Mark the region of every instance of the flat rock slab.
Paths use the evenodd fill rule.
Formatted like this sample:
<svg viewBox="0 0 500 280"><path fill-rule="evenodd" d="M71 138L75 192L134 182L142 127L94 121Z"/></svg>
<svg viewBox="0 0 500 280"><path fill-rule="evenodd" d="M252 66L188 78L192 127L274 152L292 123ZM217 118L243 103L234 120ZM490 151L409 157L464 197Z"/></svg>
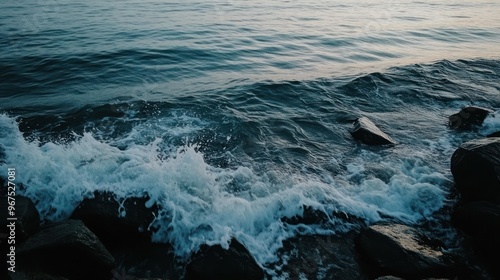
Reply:
<svg viewBox="0 0 500 280"><path fill-rule="evenodd" d="M451 160L451 169L454 179L456 188L460 191L463 200L467 202L474 201L500 201L500 138L495 137L493 138L487 138L470 141L463 144L453 153Z"/></svg>
<svg viewBox="0 0 500 280"><path fill-rule="evenodd" d="M390 224L386 225L374 225L367 228L362 231L356 243L357 248L360 253L362 258L374 268L375 272L379 276L386 275L390 275L407 279L418 279L436 277L453 277L455 273L455 269L445 262L445 258L442 252L427 245L419 236L417 230L401 224Z"/></svg>
<svg viewBox="0 0 500 280"><path fill-rule="evenodd" d="M92 232L86 227L82 221L76 220L68 220L63 222L52 224L44 227L37 233L27 240L17 248L17 253L19 257L19 265L22 271L28 271L45 272L51 275L61 276L70 279L104 279L109 280L111 277L111 272L114 267L114 259L104 246Z"/></svg>
<svg viewBox="0 0 500 280"><path fill-rule="evenodd" d="M486 117L494 111L486 108L475 106L469 106L464 108L458 113L454 114L449 117L449 127L452 129L467 130L477 126L481 125Z"/></svg>
<svg viewBox="0 0 500 280"><path fill-rule="evenodd" d="M190 263L186 266L185 280L199 280L210 279L229 280L233 279L248 280L262 280L264 277L264 273L261 267L258 265L253 257L243 245L233 238L227 251L219 245L211 246L206 248L202 248L192 259Z"/></svg>
<svg viewBox="0 0 500 280"><path fill-rule="evenodd" d="M359 117L355 122L353 131L351 131L351 135L356 139L368 145L395 145L396 143L392 138L382 131L369 119L365 117Z"/></svg>

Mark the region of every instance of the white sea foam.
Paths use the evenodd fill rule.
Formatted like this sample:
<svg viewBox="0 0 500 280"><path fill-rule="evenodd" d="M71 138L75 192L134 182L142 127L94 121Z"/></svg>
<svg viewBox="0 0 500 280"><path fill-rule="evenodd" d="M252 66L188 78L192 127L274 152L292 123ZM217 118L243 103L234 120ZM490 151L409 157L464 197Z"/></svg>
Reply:
<svg viewBox="0 0 500 280"><path fill-rule="evenodd" d="M495 132L500 131L500 111L496 111L495 113L491 114L488 115L484 121L480 131L485 136Z"/></svg>
<svg viewBox="0 0 500 280"><path fill-rule="evenodd" d="M91 133L85 133L72 142L64 144L31 142L24 139L15 120L5 115L0 115L0 146L6 155L1 167L12 166L17 169L17 180L27 186L23 193L34 200L43 218L49 220L59 220L67 218L82 199L91 196L95 190L109 190L121 198L148 193L151 198L147 206L158 203L161 209L154 223L160 229L153 236L154 241L171 242L179 256L187 256L202 244L221 244L226 248L231 238L235 237L245 245L262 265L277 260L277 252L284 240L298 233L331 233L348 229L350 224L332 215L328 225L286 225L280 218L302 215L304 205L329 214L336 210L373 222L380 220L382 214L412 222L426 217L443 205L444 193L440 186L446 183L448 179L425 164L422 155L384 163L378 154L371 152L361 152L358 159L346 165L345 173L324 176L297 174L285 174L281 168L258 174L251 166L230 169L218 168L208 165L195 144L175 148L173 153L165 154L160 147L162 141L159 137L147 144L128 142L128 146L119 148L115 144L96 140ZM372 175L373 161L380 168L389 170L385 177ZM340 165L341 159L332 159Z"/></svg>

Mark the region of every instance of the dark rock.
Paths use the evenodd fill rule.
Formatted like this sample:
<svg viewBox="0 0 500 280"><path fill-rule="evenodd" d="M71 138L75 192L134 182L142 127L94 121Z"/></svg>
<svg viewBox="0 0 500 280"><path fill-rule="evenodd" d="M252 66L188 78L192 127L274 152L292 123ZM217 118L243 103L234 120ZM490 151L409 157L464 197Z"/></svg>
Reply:
<svg viewBox="0 0 500 280"><path fill-rule="evenodd" d="M89 229L96 234L103 243L110 247L119 246L132 242L136 243L140 241L149 242L151 233L150 225L154 219L158 211L156 204L150 208L146 208L146 203L149 199L147 196L143 197L133 197L127 198L121 205L112 193L106 192L96 192L94 198L84 199L71 215L71 218L82 220ZM126 214L121 216L119 211L122 211Z"/></svg>
<svg viewBox="0 0 500 280"><path fill-rule="evenodd" d="M357 254L355 250L354 241L357 234L354 230L347 233L338 233L334 235L308 235L292 237L283 242L283 248L278 251L278 257L282 260L286 260L280 269L283 273L281 276L286 272L286 279L369 279L362 270L357 260ZM318 275L325 275L319 278Z"/></svg>
<svg viewBox="0 0 500 280"><path fill-rule="evenodd" d="M494 137L500 137L500 131L497 131L492 133L486 136L489 138Z"/></svg>
<svg viewBox="0 0 500 280"><path fill-rule="evenodd" d="M114 279L138 279L142 278L147 279L180 279L184 268L176 258L172 246L165 244L152 243L146 244L142 244L130 243L132 244L110 251L110 253L114 256L117 267L113 272Z"/></svg>
<svg viewBox="0 0 500 280"><path fill-rule="evenodd" d="M468 130L475 126L481 125L488 114L493 113L493 111L489 109L484 108L475 106L464 107L459 113L454 114L449 117L449 127L452 129Z"/></svg>
<svg viewBox="0 0 500 280"><path fill-rule="evenodd" d="M51 275L66 277L70 279L104 279L109 280L111 277L111 272L114 266L114 259L104 246L92 232L80 220L68 220L63 222L52 224L44 227L37 233L31 237L17 248L18 260L20 270L25 271L45 272Z"/></svg>
<svg viewBox="0 0 500 280"><path fill-rule="evenodd" d="M15 202L14 208L15 218L18 218L15 222L15 234L16 242L21 242L25 240L30 236L37 232L40 226L40 218L39 213L36 208L32 200L26 197L22 196L15 196L11 201ZM0 197L0 234L4 234L9 235L9 228L6 227L11 221L6 219L13 217L9 216L10 211L8 211L9 204L8 197Z"/></svg>
<svg viewBox="0 0 500 280"><path fill-rule="evenodd" d="M500 205L485 201L475 201L459 207L453 212L451 217L453 225L467 234L465 240L469 241L474 253L468 255L476 255L481 261L481 265L485 266L487 273L492 275L494 279L500 279L500 268L498 265L498 252L500 249Z"/></svg>
<svg viewBox="0 0 500 280"><path fill-rule="evenodd" d="M365 117L361 117L356 120L354 124L354 128L351 134L355 139L359 140L365 144L370 145L393 145L397 143L389 136L385 133L380 130L372 121Z"/></svg>
<svg viewBox="0 0 500 280"><path fill-rule="evenodd" d="M456 209L452 214L452 221L454 225L473 237L478 244L480 248L482 248L486 251L491 251L498 252L500 249L500 205L489 202L480 201L470 203Z"/></svg>
<svg viewBox="0 0 500 280"><path fill-rule="evenodd" d="M262 269L244 246L236 240L234 238L231 242L228 250L223 249L220 245L206 246L199 251L192 259L190 263L186 266L185 280L219 279L220 280L227 279L256 280L260 280L264 278L264 273Z"/></svg>
<svg viewBox="0 0 500 280"><path fill-rule="evenodd" d="M376 276L391 275L408 279L418 279L434 277L453 277L456 273L454 268L448 264L446 259L442 252L426 244L416 230L407 226L398 224L390 224L388 225L374 225L367 228L362 231L356 243L357 248L365 262L371 266Z"/></svg>
<svg viewBox="0 0 500 280"><path fill-rule="evenodd" d="M322 224L328 221L329 219L327 214L321 210L315 209L309 206L303 206L303 214L299 216L287 217L282 218L281 221L285 223L293 225L302 224L308 224L306 225L315 224Z"/></svg>
<svg viewBox="0 0 500 280"><path fill-rule="evenodd" d="M307 225L318 224L325 224L331 221L329 215L320 209L316 209L310 206L304 205L302 207L303 211L302 215L300 215L289 217L285 217L281 218L281 221L288 224L293 225L303 224ZM365 225L365 220L359 217L352 215L346 213L342 211L335 211L330 214L332 218L337 218L343 221L348 222L352 224L356 224Z"/></svg>
<svg viewBox="0 0 500 280"><path fill-rule="evenodd" d="M463 144L453 153L451 160L451 169L454 179L456 188L460 191L462 198L465 202L486 200L484 201L500 201L500 138L486 138L484 139L474 140Z"/></svg>

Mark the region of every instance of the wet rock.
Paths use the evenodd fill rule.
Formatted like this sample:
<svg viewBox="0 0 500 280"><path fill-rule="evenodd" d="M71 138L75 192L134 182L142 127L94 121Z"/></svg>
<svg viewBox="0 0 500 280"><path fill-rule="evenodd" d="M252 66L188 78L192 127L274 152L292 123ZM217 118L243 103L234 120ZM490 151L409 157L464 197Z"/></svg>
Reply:
<svg viewBox="0 0 500 280"><path fill-rule="evenodd" d="M111 247L120 246L124 244L136 243L141 241L148 242L152 232L150 226L158 211L157 205L153 205L151 208L146 207L146 203L149 199L147 196L143 197L132 197L128 198L121 204L112 193L106 192L96 192L94 198L84 199L71 215L71 218L82 220L89 229L96 234L103 243Z"/></svg>
<svg viewBox="0 0 500 280"><path fill-rule="evenodd" d="M13 221L8 220L8 218L18 218L15 222L15 236L16 242L21 242L25 240L30 236L37 232L40 226L40 216L32 200L23 196L15 196L14 199L9 201L15 203L13 212L16 216L9 216L9 202L6 196L0 199L0 234L10 235L7 225Z"/></svg>
<svg viewBox="0 0 500 280"><path fill-rule="evenodd" d="M115 262L120 265L112 272L114 279L181 279L181 275L183 274L183 268L175 257L173 247L167 244L160 244L156 243L142 244L131 243L131 244L109 251L115 257Z"/></svg>
<svg viewBox="0 0 500 280"><path fill-rule="evenodd" d="M418 279L434 277L453 277L455 273L455 269L449 264L441 251L434 248L426 243L416 230L407 226L399 224L390 224L386 225L373 225L363 230L356 242L356 246L362 258L371 268L377 276L390 275L407 279Z"/></svg>
<svg viewBox="0 0 500 280"><path fill-rule="evenodd" d="M288 279L369 279L361 269L357 259L357 254L354 247L354 241L357 234L354 230L347 233L340 233L333 235L308 235L292 237L283 242L283 248L279 250L278 257L282 260L286 260L281 267L282 275L278 275L278 278L286 273L287 277L280 277ZM323 277L318 277L318 275L323 275Z"/></svg>
<svg viewBox="0 0 500 280"><path fill-rule="evenodd" d="M456 209L452 215L452 221L455 226L471 236L472 236L479 247L487 251L491 251L498 252L500 249L500 205L489 202L481 201L479 202L472 202Z"/></svg>
<svg viewBox="0 0 500 280"><path fill-rule="evenodd" d="M453 212L451 217L453 225L463 231L466 235L467 244L471 245L472 250L469 255L476 255L481 260L481 264L493 278L491 279L500 279L500 268L498 265L498 252L500 249L500 205L491 202L483 201L475 201L459 207ZM477 279L488 279L485 277L474 277Z"/></svg>
<svg viewBox="0 0 500 280"><path fill-rule="evenodd" d="M80 220L68 220L63 222L52 224L41 228L39 232L32 236L17 248L19 269L23 271L34 272L44 272L52 275L65 277L71 279L111 279L111 272L114 266L114 259L104 246L92 232Z"/></svg>
<svg viewBox="0 0 500 280"><path fill-rule="evenodd" d="M293 225L303 224L307 225L318 224L325 224L331 221L331 219L327 213L320 209L316 209L310 206L304 205L302 207L303 211L302 215L298 215L290 217L285 217L281 218L281 222ZM348 214L342 211L335 211L329 214L333 218L337 218L341 220L349 223L354 224L366 225L364 219L353 215Z"/></svg>
<svg viewBox="0 0 500 280"><path fill-rule="evenodd" d="M190 263L186 266L185 280L222 279L260 280L264 278L264 273L262 269L244 246L236 240L234 238L231 242L228 250L223 249L220 245L206 246L199 251L192 259Z"/></svg>
<svg viewBox="0 0 500 280"><path fill-rule="evenodd" d="M466 202L483 200L488 201L500 201L500 138L486 138L477 140L470 141L463 144L453 153L451 160L451 169L454 179L456 188L460 191L462 200Z"/></svg>
<svg viewBox="0 0 500 280"><path fill-rule="evenodd" d="M359 140L365 144L370 145L392 145L397 144L392 138L382 131L369 119L365 117L361 117L356 120L354 124L354 128L351 134L355 139Z"/></svg>
<svg viewBox="0 0 500 280"><path fill-rule="evenodd" d="M327 214L321 210L308 206L303 206L303 211L302 215L298 216L289 217L285 217L281 219L282 222L293 225L304 224L308 225L315 224L322 224L328 221L329 219Z"/></svg>
<svg viewBox="0 0 500 280"><path fill-rule="evenodd" d="M494 112L489 109L484 108L475 106L464 107L459 113L454 114L449 117L449 128L454 129L466 130L470 129L474 126L478 126L482 124L484 120L489 114Z"/></svg>

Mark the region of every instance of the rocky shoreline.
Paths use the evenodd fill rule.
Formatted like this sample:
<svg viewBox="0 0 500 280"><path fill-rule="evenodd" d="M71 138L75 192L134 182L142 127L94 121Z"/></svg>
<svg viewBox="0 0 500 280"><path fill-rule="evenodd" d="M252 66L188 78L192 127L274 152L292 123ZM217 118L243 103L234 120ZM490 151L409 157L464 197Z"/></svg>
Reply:
<svg viewBox="0 0 500 280"><path fill-rule="evenodd" d="M449 217L447 226L456 228L456 233L460 247L459 252L450 250L440 240L428 237L426 233L432 225L407 225L400 221L389 220L381 224L364 225L361 221L357 230L335 236L299 236L286 241L284 251L295 251L281 269L291 279L315 279L319 268L314 255L320 255L322 260L332 262L335 266L323 274L340 279L500 279L500 269L496 262L500 248L500 138L498 133L487 138L474 140L462 144L451 156L451 169L459 199L454 209L445 209L443 214ZM68 220L55 223L42 223L34 202L24 196L16 196L16 241L15 272L9 274L9 255L2 253L4 279L187 279L265 279L273 277L265 273L245 247L235 238L227 249L219 245L203 246L187 260L177 260L170 245L151 243L151 236L155 231L154 220L159 210L157 206L146 207L148 196L128 198L124 201L118 201L112 193L96 192L93 198L84 199ZM398 144L367 118L363 117L356 121L352 136L366 145L381 145L388 147ZM450 129L463 130L473 129L482 123L491 110L472 106L463 109L449 118ZM284 224L321 223L326 214L304 207L304 215L283 220ZM0 206L1 228L1 252L9 252L10 246L6 240L10 233L7 221L7 200L2 198ZM6 182L1 178L2 193Z"/></svg>

